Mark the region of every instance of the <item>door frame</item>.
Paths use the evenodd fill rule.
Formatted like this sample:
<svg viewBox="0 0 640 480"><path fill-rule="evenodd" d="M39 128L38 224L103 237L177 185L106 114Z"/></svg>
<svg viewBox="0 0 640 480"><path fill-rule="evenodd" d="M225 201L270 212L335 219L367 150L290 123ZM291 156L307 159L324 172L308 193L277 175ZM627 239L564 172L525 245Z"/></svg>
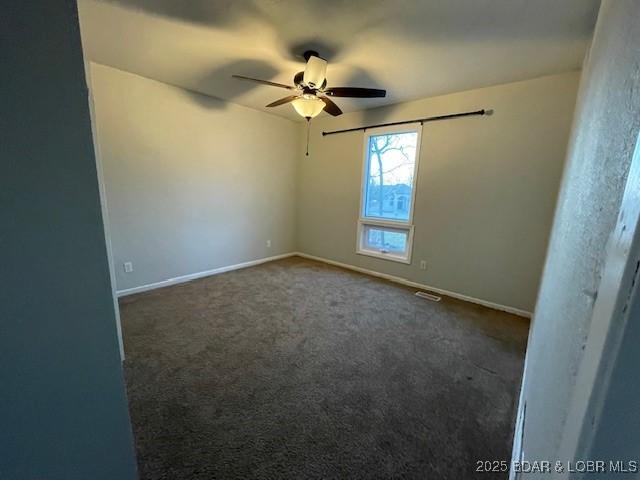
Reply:
<svg viewBox="0 0 640 480"><path fill-rule="evenodd" d="M115 268L111 238L109 226L106 190L101 153L98 140L98 130L95 113L95 106L94 104L90 61L85 61L85 75L88 92L88 99L90 115L92 136L94 148L94 152L98 182L100 202L102 214L103 229L105 234L105 239L109 269L110 283L114 308L117 335L121 360L125 361L125 355L124 346L116 284Z"/></svg>

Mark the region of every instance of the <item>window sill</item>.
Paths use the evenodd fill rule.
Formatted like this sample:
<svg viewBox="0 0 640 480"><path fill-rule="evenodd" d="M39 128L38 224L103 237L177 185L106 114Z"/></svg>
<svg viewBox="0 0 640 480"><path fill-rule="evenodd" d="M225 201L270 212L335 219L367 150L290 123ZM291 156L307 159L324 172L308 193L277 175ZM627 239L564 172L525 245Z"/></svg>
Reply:
<svg viewBox="0 0 640 480"><path fill-rule="evenodd" d="M404 264L411 264L411 260L409 258L397 256L392 254L387 253L383 253L375 251L358 249L356 252L356 254L372 257Z"/></svg>

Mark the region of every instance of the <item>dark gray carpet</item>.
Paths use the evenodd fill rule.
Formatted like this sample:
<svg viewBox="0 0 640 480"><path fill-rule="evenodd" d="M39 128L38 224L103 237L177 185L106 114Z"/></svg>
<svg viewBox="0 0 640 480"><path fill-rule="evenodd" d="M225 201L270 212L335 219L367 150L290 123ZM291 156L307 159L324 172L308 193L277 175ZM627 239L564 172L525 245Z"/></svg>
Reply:
<svg viewBox="0 0 640 480"><path fill-rule="evenodd" d="M448 298L437 304L413 296L415 290L356 273L296 257L125 298L120 301L127 356L125 367L141 479L206 479L409 478L454 479L476 478L475 460L509 460L517 388L521 374L529 322L514 316Z"/></svg>

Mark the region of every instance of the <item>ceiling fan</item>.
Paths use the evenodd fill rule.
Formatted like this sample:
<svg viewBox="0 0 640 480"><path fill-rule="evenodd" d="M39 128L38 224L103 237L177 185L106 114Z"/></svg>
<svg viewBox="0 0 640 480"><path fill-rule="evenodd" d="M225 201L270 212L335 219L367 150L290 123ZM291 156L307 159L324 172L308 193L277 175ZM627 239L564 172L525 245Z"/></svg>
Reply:
<svg viewBox="0 0 640 480"><path fill-rule="evenodd" d="M386 97L386 91L379 89L352 87L327 87L326 73L327 67L327 61L321 58L316 51L306 51L303 55L306 61L305 71L297 73L294 77L292 86L239 75L231 75L235 78L252 81L262 84L294 91L296 93L270 103L265 107L276 107L284 104L291 103L296 111L308 121L319 114L323 110L333 116L342 115L342 110L328 97L373 98Z"/></svg>

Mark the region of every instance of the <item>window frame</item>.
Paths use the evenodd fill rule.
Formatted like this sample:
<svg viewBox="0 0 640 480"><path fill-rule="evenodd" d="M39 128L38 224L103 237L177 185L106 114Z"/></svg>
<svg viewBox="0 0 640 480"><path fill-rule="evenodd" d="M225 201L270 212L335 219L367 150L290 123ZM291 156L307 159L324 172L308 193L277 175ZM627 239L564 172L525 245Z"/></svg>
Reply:
<svg viewBox="0 0 640 480"><path fill-rule="evenodd" d="M417 122L409 124L365 129L363 136L363 156L362 163L359 214L357 228L356 253L359 254L407 264L411 264L414 232L414 227L413 223L418 175L419 175L420 151L422 136L422 123ZM389 219L382 217L369 217L365 216L369 163L369 143L372 136L386 135L400 133L417 133L413 178L411 186L411 194L409 215L407 220ZM407 238L406 255L400 255L392 253L373 250L364 248L364 234L366 226L390 228L407 231Z"/></svg>

